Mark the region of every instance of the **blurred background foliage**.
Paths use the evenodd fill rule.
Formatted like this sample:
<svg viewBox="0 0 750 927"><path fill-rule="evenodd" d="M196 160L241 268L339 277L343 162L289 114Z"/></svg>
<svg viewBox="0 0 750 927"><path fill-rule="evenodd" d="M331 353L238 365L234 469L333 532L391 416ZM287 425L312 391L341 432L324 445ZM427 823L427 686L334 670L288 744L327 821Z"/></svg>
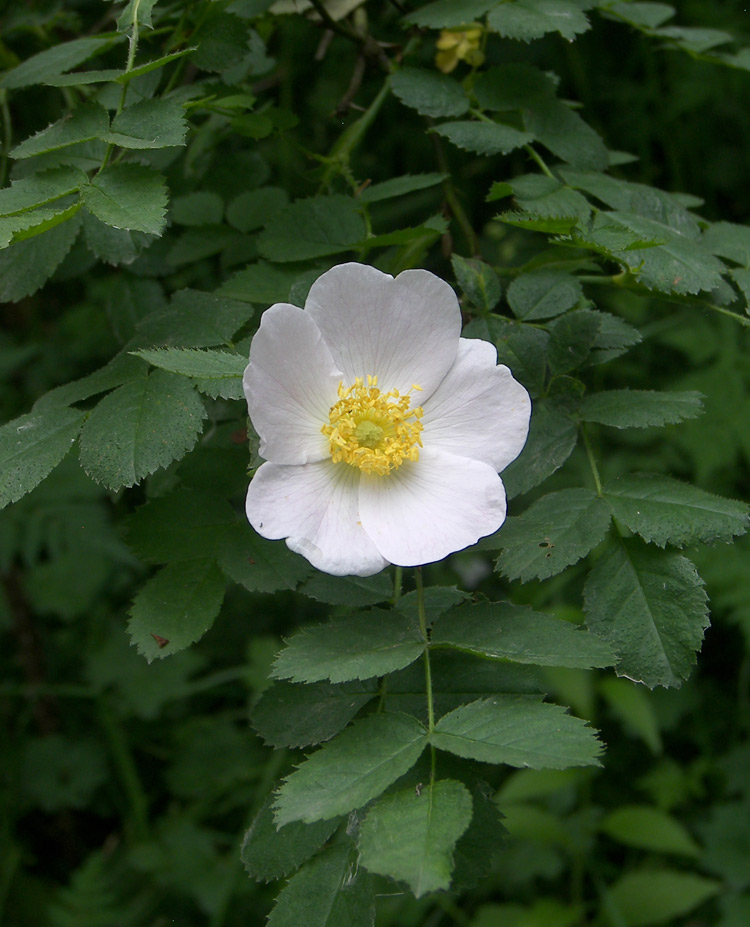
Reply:
<svg viewBox="0 0 750 927"><path fill-rule="evenodd" d="M72 459L0 516L0 752L0 922L11 927L238 927L263 923L279 886L254 883L243 870L237 847L272 785L294 762L294 753L266 748L248 724L282 637L297 625L343 609L319 594L253 592L232 584L217 622L197 647L149 665L128 642L124 622L134 590L149 570L127 546L123 526L137 506L179 484L200 487L210 471L216 492L241 503L247 476L235 448L244 442L242 411L208 421L217 438L208 452L190 455L132 488L112 493L90 481ZM602 770L499 771L493 780L510 835L478 887L462 895L382 897L379 927L562 927L665 923L695 927L747 927L750 911L750 543L690 550L707 582L713 617L696 670L680 690L650 691L607 673L552 670L545 679L551 693L602 730L608 753ZM168 232L127 267L98 265L79 242L43 289L0 310L0 416L4 422L23 413L46 391L98 369L130 338L139 319L184 286L212 292L257 255L245 196L262 191L267 212L321 189L336 141L378 94L383 75L368 65L349 107L346 87L359 66L354 44L299 15L273 15L262 1L163 5L165 26L141 37L154 56L186 43L198 49L173 72L175 86L205 71L217 78L216 92L262 96L265 109L243 113L196 105L187 148L148 152L149 162L166 173L172 199ZM489 63L527 62L560 75L560 97L580 101L586 118L613 148L638 156L619 176L701 197L706 218L746 223L750 214L750 76L651 41L622 24L596 15L593 29L570 44L553 34L529 45L497 38L487 49ZM702 418L658 431L602 432L597 450L607 478L639 467L677 475L718 493L747 499L750 456L750 357L747 330L693 305L608 288L597 305L637 325L644 341L628 354L595 372L602 387L697 389L707 396ZM359 183L428 170L449 172L487 260L498 267L516 267L540 244L493 220L497 204L484 202L490 184L529 170L524 151L492 160L436 144L420 118L390 95L351 163ZM113 29L120 8L95 0L0 3L0 66L7 69L62 41ZM8 183L8 147L47 126L72 104L73 89L36 86L0 94L4 128L3 182ZM743 48L750 44L750 18L741 0L686 0L677 6L680 24L728 30ZM443 190L435 187L372 206L377 232L416 224L443 209ZM582 574L574 569L551 581L516 588L516 599L575 619L580 612ZM499 594L503 589L485 554L468 552L429 569L430 580ZM362 10L378 40L404 42L399 17L412 5L371 0ZM452 280L450 235L429 238L416 261ZM237 38L220 18L229 5L249 30ZM423 67L433 67L434 36L419 47ZM121 67L122 47L104 52L102 66ZM583 453L575 451L567 472L586 469ZM460 227L451 229L461 253L468 253ZM222 221L223 204L235 203L235 219Z"/></svg>

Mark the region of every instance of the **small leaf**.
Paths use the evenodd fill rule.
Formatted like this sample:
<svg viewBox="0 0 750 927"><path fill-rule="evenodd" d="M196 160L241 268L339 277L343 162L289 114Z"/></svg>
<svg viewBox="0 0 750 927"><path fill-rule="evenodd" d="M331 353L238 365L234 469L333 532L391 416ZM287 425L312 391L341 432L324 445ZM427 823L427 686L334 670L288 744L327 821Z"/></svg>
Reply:
<svg viewBox="0 0 750 927"><path fill-rule="evenodd" d="M538 500L520 516L508 518L497 536L498 545L504 549L497 562L499 571L509 579L521 579L522 583L534 579L544 579L557 574L586 555L604 539L610 523L610 515L604 502L592 491L585 489L567 489L547 495Z"/></svg>
<svg viewBox="0 0 750 927"><path fill-rule="evenodd" d="M171 217L175 224L192 227L199 227L205 225L221 225L224 213L224 200L216 193L208 191L197 191L173 198L170 205Z"/></svg>
<svg viewBox="0 0 750 927"><path fill-rule="evenodd" d="M502 3L494 6L488 17L488 26L503 37L527 42L540 38L550 32L557 32L570 42L579 34L591 28L588 20L581 8L581 4L568 0L517 0L512 3Z"/></svg>
<svg viewBox="0 0 750 927"><path fill-rule="evenodd" d="M262 255L269 260L281 262L298 261L350 251L356 244L364 239L366 234L365 223L358 211L356 201L343 195L313 197L296 201L271 217L259 237L258 246Z"/></svg>
<svg viewBox="0 0 750 927"><path fill-rule="evenodd" d="M496 273L492 267L481 260L465 259L454 253L451 259L452 266L458 283L463 292L472 304L484 312L489 312L496 306L501 297L501 286Z"/></svg>
<svg viewBox="0 0 750 927"><path fill-rule="evenodd" d="M702 411L702 395L697 391L665 392L649 390L633 390L627 389L603 391L585 397L578 411L578 416L581 420L595 422L619 428L662 426L697 417Z"/></svg>
<svg viewBox="0 0 750 927"><path fill-rule="evenodd" d="M397 177L366 187L359 195L360 202L371 203L396 198L407 194L432 187L444 181L448 175L443 173L422 173Z"/></svg>
<svg viewBox="0 0 750 927"><path fill-rule="evenodd" d="M40 172L28 177L13 181L10 186L0 190L0 216L11 216L44 206L77 191L86 178L84 174L76 168L64 166Z"/></svg>
<svg viewBox="0 0 750 927"><path fill-rule="evenodd" d="M288 678L298 682L311 682L327 679L334 683L383 675L401 669L418 658L424 650L425 644L417 625L399 613L374 610L370 612L312 627L303 627L294 634L276 659L272 673L275 678Z"/></svg>
<svg viewBox="0 0 750 927"><path fill-rule="evenodd" d="M599 638L564 621L508 603L484 602L453 608L438 621L432 636L432 646L449 646L485 658L540 665L579 667L606 666L612 663L612 654Z"/></svg>
<svg viewBox="0 0 750 927"><path fill-rule="evenodd" d="M273 796L269 796L263 804L244 838L240 853L242 861L249 875L257 880L268 881L286 877L317 851L329 838L341 822L337 819L307 824L292 822L278 829L274 822L272 808Z"/></svg>
<svg viewBox="0 0 750 927"><path fill-rule="evenodd" d="M563 315L550 324L549 357L550 370L554 375L565 374L582 365L588 358L599 334L601 322L598 312L585 309L580 309Z"/></svg>
<svg viewBox="0 0 750 927"><path fill-rule="evenodd" d="M269 304L288 301L291 289L300 276L300 270L276 266L259 260L236 274L223 284L216 293L220 295L247 302L262 304Z"/></svg>
<svg viewBox="0 0 750 927"><path fill-rule="evenodd" d="M82 188L82 194L85 205L100 220L116 228L134 230L160 235L164 229L167 192L163 177L151 169L138 164L122 163L108 167L93 177L89 184Z"/></svg>
<svg viewBox="0 0 750 927"><path fill-rule="evenodd" d="M358 872L348 844L331 847L307 862L289 881L279 894L267 922L268 927L374 927L375 917L375 895L369 878Z"/></svg>
<svg viewBox="0 0 750 927"><path fill-rule="evenodd" d="M110 35L81 38L55 45L34 55L0 76L0 87L8 89L16 89L43 83L49 78L62 74L120 40L120 36Z"/></svg>
<svg viewBox="0 0 750 927"><path fill-rule="evenodd" d="M125 383L100 401L87 420L81 436L80 457L82 465L91 478L113 489L134 485L147 475L179 458L194 446L201 431L206 408L189 380L157 369L149 375Z"/></svg>
<svg viewBox="0 0 750 927"><path fill-rule="evenodd" d="M662 475L640 474L621 477L605 488L604 497L615 517L645 539L662 547L669 543L680 547L697 542L730 541L734 536L744 534L748 527L748 505L714 495L697 487Z"/></svg>
<svg viewBox="0 0 750 927"><path fill-rule="evenodd" d="M534 140L534 135L528 132L524 132L511 126L495 123L467 121L443 123L432 130L445 138L458 147L483 155L506 154Z"/></svg>
<svg viewBox="0 0 750 927"><path fill-rule="evenodd" d="M153 149L184 145L187 128L183 104L176 99L146 99L125 108L114 117L107 140L111 143L129 149Z"/></svg>
<svg viewBox="0 0 750 927"><path fill-rule="evenodd" d="M321 682L305 685L276 681L263 692L252 712L251 719L254 728L267 743L276 748L284 747L295 748L315 745L331 739L347 725L363 706L378 694L375 681L353 682L334 685L327 682Z"/></svg>
<svg viewBox="0 0 750 927"><path fill-rule="evenodd" d="M694 873L665 869L643 869L626 872L613 886L608 888L609 901L614 905L627 927L649 927L653 925L672 923L720 892L722 884Z"/></svg>
<svg viewBox="0 0 750 927"><path fill-rule="evenodd" d="M133 642L150 663L155 657L162 658L181 650L200 639L212 625L221 607L225 589L225 580L213 560L197 559L168 565L150 578L137 594L131 607L128 628Z"/></svg>
<svg viewBox="0 0 750 927"><path fill-rule="evenodd" d="M575 167L602 169L608 164L607 150L600 136L582 119L580 115L563 102L550 95L533 99L524 110L524 124L526 129L555 155Z"/></svg>
<svg viewBox="0 0 750 927"><path fill-rule="evenodd" d="M118 31L124 32L133 31L137 32L139 25L153 28L151 16L153 8L157 0L128 0L126 5L118 17L117 22Z"/></svg>
<svg viewBox="0 0 750 927"><path fill-rule="evenodd" d="M496 4L498 0L442 0L437 1L405 14L404 20L415 25L427 28L448 28L465 24L481 17Z"/></svg>
<svg viewBox="0 0 750 927"><path fill-rule="evenodd" d="M521 274L509 285L507 297L509 305L517 317L527 321L553 318L575 307L583 298L582 287L578 280L570 274L558 270L542 269Z"/></svg>
<svg viewBox="0 0 750 927"><path fill-rule="evenodd" d="M300 765L286 780L279 791L276 806L276 822L280 826L299 819L309 823L348 813L368 803L413 766L421 754L427 742L427 731L414 717L384 712L372 715L355 722L335 739L320 748Z"/></svg>
<svg viewBox="0 0 750 927"><path fill-rule="evenodd" d="M423 115L437 117L460 116L469 109L469 100L461 84L453 78L435 71L411 67L404 67L395 71L391 77L391 88L396 96L405 104Z"/></svg>
<svg viewBox="0 0 750 927"><path fill-rule="evenodd" d="M85 414L75 409L57 407L50 410L35 412L22 416L0 427L0 508L19 499L38 485L62 460L71 448L85 420Z"/></svg>
<svg viewBox="0 0 750 927"><path fill-rule="evenodd" d="M360 827L359 846L361 863L372 872L406 882L417 899L427 893L450 887L453 864L452 854L457 841L469 826L472 816L472 798L465 786L456 780L440 780L428 783L416 793L412 787L384 796L372 806Z"/></svg>
<svg viewBox="0 0 750 927"><path fill-rule="evenodd" d="M0 254L0 301L15 302L34 293L47 282L71 249L78 235L81 224L80 211L67 220L43 233L26 240L14 243Z"/></svg>
<svg viewBox="0 0 750 927"><path fill-rule="evenodd" d="M649 685L678 686L688 675L695 661L695 652L700 646L708 622L706 600L703 584L692 563L681 555L654 550L634 541L618 541L612 545L598 561L589 576L584 590L585 610L589 627L612 647L617 656L616 670L618 674Z"/></svg>
<svg viewBox="0 0 750 927"><path fill-rule="evenodd" d="M503 763L520 767L564 769L572 766L599 765L598 757L601 747L593 731L582 721L567 714L562 707L546 703L534 698L513 696L495 696L462 706L439 719L429 740L437 747L466 758L497 764Z"/></svg>
<svg viewBox="0 0 750 927"><path fill-rule="evenodd" d="M677 820L658 808L647 806L622 806L607 814L600 823L600 829L612 839L625 845L660 853L671 853L695 858L700 856L701 850L685 828Z"/></svg>
<svg viewBox="0 0 750 927"><path fill-rule="evenodd" d="M89 101L79 105L69 114L31 137L26 139L11 151L11 157L22 159L83 142L106 137L109 126L109 118L106 110L100 103Z"/></svg>
<svg viewBox="0 0 750 927"><path fill-rule="evenodd" d="M235 382L241 388L242 377L248 360L242 355L216 350L209 351L193 349L166 348L155 350L143 350L132 352L154 366L176 374L203 380Z"/></svg>

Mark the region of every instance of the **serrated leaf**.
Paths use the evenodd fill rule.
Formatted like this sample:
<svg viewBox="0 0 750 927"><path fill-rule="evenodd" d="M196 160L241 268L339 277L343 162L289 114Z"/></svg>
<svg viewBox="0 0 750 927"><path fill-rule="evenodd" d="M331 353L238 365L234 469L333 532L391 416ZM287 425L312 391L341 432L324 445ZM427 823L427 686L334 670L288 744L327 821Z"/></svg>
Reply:
<svg viewBox="0 0 750 927"><path fill-rule="evenodd" d="M324 682L303 685L280 681L275 682L263 692L252 712L251 721L254 728L267 743L276 748L286 747L293 748L315 745L331 739L342 730L364 705L377 695L377 685L373 680L335 685Z"/></svg>
<svg viewBox="0 0 750 927"><path fill-rule="evenodd" d="M440 780L428 783L416 793L411 787L383 797L372 806L360 827L359 844L360 858L363 865L372 872L405 882L417 898L430 892L449 888L453 865L452 854L457 841L469 826L472 816L472 798L463 783L453 780Z"/></svg>
<svg viewBox="0 0 750 927"><path fill-rule="evenodd" d="M542 401L538 401L533 407L528 440L519 458L504 471L502 477L509 499L524 492L539 484L561 466L570 455L577 442L577 428L570 418Z"/></svg>
<svg viewBox="0 0 750 927"><path fill-rule="evenodd" d="M375 913L375 895L369 879L356 871L356 863L347 844L332 847L306 863L289 881L279 894L267 922L268 927L299 927L303 924L307 927L374 927Z"/></svg>
<svg viewBox="0 0 750 927"><path fill-rule="evenodd" d="M571 234L577 225L579 220L574 216L549 216L518 212L506 212L497 216L498 220L511 226L529 231L537 231L558 236L566 236Z"/></svg>
<svg viewBox="0 0 750 927"><path fill-rule="evenodd" d="M167 202L167 189L162 175L142 165L127 163L122 163L107 167L93 178L81 191L85 205L100 220L116 228L140 231L160 236L166 223L165 214Z"/></svg>
<svg viewBox="0 0 750 927"><path fill-rule="evenodd" d="M603 540L609 527L611 517L606 505L595 493L587 489L567 489L549 494L538 500L520 516L508 518L497 536L498 545L504 549L497 561L497 567L504 576L524 582L534 579L544 579L557 574L585 556Z"/></svg>
<svg viewBox="0 0 750 927"><path fill-rule="evenodd" d="M641 0L620 0L620 2L608 3L604 10L606 14L612 15L638 27L645 27L651 29L658 27L674 15L675 9L671 5L658 2L641 2Z"/></svg>
<svg viewBox="0 0 750 927"><path fill-rule="evenodd" d="M143 233L113 228L95 217L85 209L82 214L84 235L89 250L101 260L113 265L126 265L132 263L154 238Z"/></svg>
<svg viewBox="0 0 750 927"><path fill-rule="evenodd" d="M606 167L608 161L606 148L599 134L582 119L580 115L563 102L552 96L544 96L532 101L524 111L524 124L527 131L558 157L576 167L600 169Z"/></svg>
<svg viewBox="0 0 750 927"><path fill-rule="evenodd" d="M472 789L472 796L474 812L470 825L457 843L454 852L454 870L452 887L454 891L461 891L475 887L493 869L497 857L502 853L507 832L501 821L502 816L494 799L495 790L481 780Z"/></svg>
<svg viewBox="0 0 750 927"><path fill-rule="evenodd" d="M385 572L369 577L339 577L317 571L297 590L302 594L319 601L334 605L363 606L378 604L390 598L393 593L393 579Z"/></svg>
<svg viewBox="0 0 750 927"><path fill-rule="evenodd" d="M291 552L284 543L263 539L246 523L242 522L227 530L223 546L217 557L220 567L229 578L251 591L270 593L282 589L294 589L309 573L309 567L305 559Z"/></svg>
<svg viewBox="0 0 750 927"><path fill-rule="evenodd" d="M81 224L80 211L69 219L41 234L25 240L16 242L0 253L0 301L15 302L34 293L45 284L71 249L78 235Z"/></svg>
<svg viewBox="0 0 750 927"><path fill-rule="evenodd" d="M277 830L272 813L273 796L269 796L264 802L244 838L240 853L242 861L249 875L257 880L269 881L288 876L319 849L329 838L341 822L336 818L311 824L292 822Z"/></svg>
<svg viewBox="0 0 750 927"><path fill-rule="evenodd" d="M473 89L480 106L484 109L499 111L520 109L528 107L543 99L554 99L557 85L553 76L529 64L507 64L499 66L492 67L479 74Z"/></svg>
<svg viewBox="0 0 750 927"><path fill-rule="evenodd" d="M12 242L23 241L41 234L73 218L82 206L77 202L71 205L61 209L47 207L24 212L8 218L0 218L0 248L5 248Z"/></svg>
<svg viewBox="0 0 750 927"><path fill-rule="evenodd" d="M648 927L652 925L672 923L721 891L721 883L694 873L667 869L644 869L628 871L613 885L608 888L609 898L627 927Z"/></svg>
<svg viewBox="0 0 750 927"><path fill-rule="evenodd" d="M598 561L588 577L584 591L587 625L610 646L617 655L616 670L618 674L650 686L679 686L695 664L695 652L700 646L708 621L706 598L702 582L691 562L678 554L655 550L635 541L618 541L611 546Z"/></svg>
<svg viewBox="0 0 750 927"><path fill-rule="evenodd" d="M165 566L147 581L137 594L131 607L128 628L132 641L149 662L155 658L162 658L180 651L200 639L212 625L220 610L225 590L225 580L213 560L203 558Z"/></svg>
<svg viewBox="0 0 750 927"><path fill-rule="evenodd" d="M33 407L36 412L52 408L58 408L82 401L100 393L109 391L132 379L137 379L143 376L143 365L135 358L125 354L119 354L103 367L91 374L51 390L39 398Z"/></svg>
<svg viewBox="0 0 750 927"><path fill-rule="evenodd" d="M137 345L150 348L154 346L192 348L207 347L229 343L237 331L254 316L254 309L245 303L217 293L211 293L185 288L173 294L169 307L151 313L138 323L134 340Z"/></svg>
<svg viewBox="0 0 750 927"><path fill-rule="evenodd" d="M359 196L360 201L367 203L379 202L387 199L391 199L435 186L445 180L448 175L444 173L433 173L409 174L394 178L366 187Z"/></svg>
<svg viewBox="0 0 750 927"><path fill-rule="evenodd" d="M498 352L498 362L505 364L512 370L515 377L526 387L533 399L543 393L547 371L547 350L549 339L548 333L541 328L517 322L492 314L486 319L477 319L470 323L463 332L466 337L477 337L494 342Z"/></svg>
<svg viewBox="0 0 750 927"><path fill-rule="evenodd" d="M499 1L497 0L435 0L437 1L410 12L403 19L418 26L429 28L447 28L463 25L481 17Z"/></svg>
<svg viewBox="0 0 750 927"><path fill-rule="evenodd" d="M572 766L599 765L598 757L601 747L593 731L579 719L568 715L562 707L546 703L534 698L513 696L496 696L463 705L439 719L429 741L437 747L466 758L497 764L502 763L520 767L564 769Z"/></svg>
<svg viewBox="0 0 750 927"><path fill-rule="evenodd" d="M621 477L606 486L603 496L614 516L646 540L662 547L669 543L680 547L698 542L730 541L734 536L744 534L749 526L748 509L746 504L711 494L695 486L659 474L639 474Z"/></svg>
<svg viewBox="0 0 750 927"><path fill-rule="evenodd" d="M269 260L281 262L298 261L350 251L359 242L365 238L366 230L364 221L357 209L357 201L342 195L314 197L296 201L270 218L258 239L258 246L262 255Z"/></svg>
<svg viewBox="0 0 750 927"><path fill-rule="evenodd" d="M237 385L241 394L241 382L248 360L242 355L216 350L209 350L165 348L154 350L141 350L134 353L154 366L182 376L211 381L228 381Z"/></svg>
<svg viewBox="0 0 750 927"><path fill-rule="evenodd" d="M588 668L594 666L606 666L611 664L613 655L600 639L564 621L508 603L485 602L455 607L439 620L432 634L432 646L449 646L488 659L500 659L529 664Z"/></svg>
<svg viewBox="0 0 750 927"><path fill-rule="evenodd" d="M425 644L418 626L399 612L373 611L333 621L328 624L302 628L292 635L274 663L272 674L275 678L292 680L296 682L312 682L327 679L334 683L380 676L403 668L418 658L424 652Z"/></svg>
<svg viewBox="0 0 750 927"><path fill-rule="evenodd" d="M627 389L603 391L586 396L579 407L578 416L583 421L595 422L619 428L642 428L670 424L697 417L702 411L702 395L695 391L674 392L645 390L633 390Z"/></svg>
<svg viewBox="0 0 750 927"><path fill-rule="evenodd" d="M59 167L35 174L29 177L13 181L10 186L0 190L0 216L11 216L53 203L63 197L75 192L85 180L85 175L74 167Z"/></svg>
<svg viewBox="0 0 750 927"><path fill-rule="evenodd" d="M125 32L129 30L133 30L137 31L138 27L142 25L148 28L153 28L152 20L151 16L153 8L157 0L129 0L118 17L117 22L118 31Z"/></svg>
<svg viewBox="0 0 750 927"><path fill-rule="evenodd" d="M617 808L606 815L599 824L600 829L612 839L625 845L660 853L671 853L694 858L700 856L701 850L681 823L661 809L645 805L641 806L629 805Z"/></svg>
<svg viewBox="0 0 750 927"><path fill-rule="evenodd" d="M710 225L703 235L703 244L714 254L728 259L746 268L750 267L750 227L727 222L718 222Z"/></svg>
<svg viewBox="0 0 750 927"><path fill-rule="evenodd" d="M49 410L33 412L16 419L0 427L0 508L19 499L38 485L61 461L69 451L83 424L85 413L75 409L60 407Z"/></svg>
<svg viewBox="0 0 750 927"><path fill-rule="evenodd" d="M242 301L263 304L271 304L277 302L285 302L289 299L291 287L300 277L300 270L271 265L263 261L259 261L238 272L221 286L216 293Z"/></svg>
<svg viewBox="0 0 750 927"><path fill-rule="evenodd" d="M565 312L577 305L583 296L582 286L578 280L570 274L561 271L549 269L541 269L521 274L509 285L507 296L509 305L517 317L528 321L552 318Z"/></svg>
<svg viewBox="0 0 750 927"><path fill-rule="evenodd" d="M82 465L91 478L113 489L134 485L147 475L179 458L194 446L200 433L205 412L203 403L190 381L158 369L148 375L124 384L101 400L89 416L81 435L80 459Z"/></svg>
<svg viewBox="0 0 750 927"><path fill-rule="evenodd" d="M109 128L109 118L107 112L102 105L94 101L88 101L77 106L71 113L17 145L11 152L12 157L22 159L83 142L105 137Z"/></svg>
<svg viewBox="0 0 750 927"><path fill-rule="evenodd" d="M67 71L101 51L121 40L120 36L112 34L96 37L85 37L56 45L32 56L0 77L0 87L8 89L16 89L43 83L49 78Z"/></svg>
<svg viewBox="0 0 750 927"><path fill-rule="evenodd" d="M541 37L550 32L557 32L569 41L573 41L577 35L590 29L590 23L581 8L581 4L568 0L516 0L512 3L500 3L491 10L487 19L489 28L506 38L528 42Z"/></svg>
<svg viewBox="0 0 750 927"><path fill-rule="evenodd" d="M348 813L375 798L416 763L427 742L427 732L421 723L411 716L384 712L356 721L340 735L320 748L300 765L286 780L279 790L276 805L276 821L279 826L297 820L312 822Z"/></svg>
<svg viewBox="0 0 750 927"><path fill-rule="evenodd" d="M506 154L534 140L534 134L494 122L462 121L443 123L432 129L458 147L483 155Z"/></svg>
<svg viewBox="0 0 750 927"><path fill-rule="evenodd" d="M107 141L120 147L131 149L153 149L184 145L187 129L183 105L180 101L172 99L146 99L125 108L114 117Z"/></svg>
<svg viewBox="0 0 750 927"><path fill-rule="evenodd" d="M518 209L540 218L576 219L580 222L585 222L590 215L592 207L583 195L553 178L540 174L536 175L532 174L513 178L511 182L495 183L487 197L487 201L493 201L510 195L514 195Z"/></svg>
<svg viewBox="0 0 750 927"><path fill-rule="evenodd" d="M606 362L626 352L629 348L643 340L640 332L635 328L617 317L605 312L599 311L600 328L587 363L591 365Z"/></svg>
<svg viewBox="0 0 750 927"><path fill-rule="evenodd" d="M404 67L395 71L391 77L391 88L394 94L406 105L424 115L434 117L460 116L469 110L469 100L461 84L453 78L432 70L410 67Z"/></svg>
<svg viewBox="0 0 750 927"><path fill-rule="evenodd" d="M550 369L554 376L567 373L580 366L587 360L596 342L600 330L601 320L598 312L586 309L579 309L565 314L553 321L549 327L549 345L548 356Z"/></svg>
<svg viewBox="0 0 750 927"><path fill-rule="evenodd" d="M489 312L496 306L500 299L502 291L498 276L492 267L480 260L465 259L455 253L450 260L458 283L464 294L468 297L472 304L485 312Z"/></svg>

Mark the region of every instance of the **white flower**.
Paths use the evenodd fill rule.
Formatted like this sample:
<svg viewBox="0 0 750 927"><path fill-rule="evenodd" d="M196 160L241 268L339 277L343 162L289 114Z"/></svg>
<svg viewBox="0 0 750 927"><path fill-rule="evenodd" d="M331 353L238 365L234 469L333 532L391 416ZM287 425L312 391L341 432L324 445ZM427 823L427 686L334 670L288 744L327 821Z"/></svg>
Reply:
<svg viewBox="0 0 750 927"><path fill-rule="evenodd" d="M448 284L425 270L406 270L395 278L367 265L348 263L334 267L315 281L303 309L283 303L269 307L253 340L243 382L251 420L260 437L260 455L266 459L250 483L246 506L248 519L258 533L269 539L287 538L287 547L305 556L316 568L335 575L373 575L390 563L408 567L439 560L497 530L506 518L505 490L498 473L520 454L528 433L530 397L505 366L498 365L495 347L485 341L460 338L461 318L457 298Z"/></svg>

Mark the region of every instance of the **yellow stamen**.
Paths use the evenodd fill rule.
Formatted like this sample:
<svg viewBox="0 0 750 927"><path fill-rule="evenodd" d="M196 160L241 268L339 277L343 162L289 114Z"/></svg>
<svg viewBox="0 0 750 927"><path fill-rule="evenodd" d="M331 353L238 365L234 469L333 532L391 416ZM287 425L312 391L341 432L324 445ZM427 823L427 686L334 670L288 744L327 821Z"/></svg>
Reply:
<svg viewBox="0 0 750 927"><path fill-rule="evenodd" d="M338 389L339 400L330 409L329 422L320 429L329 439L331 457L334 463L343 462L370 474L385 475L399 467L406 460L417 461L422 444L420 434L423 428L420 420L423 414L422 407L410 408L410 397L394 389L384 393L377 387L377 376L368 376L366 387L362 378L357 378L352 386L346 387L340 382ZM414 384L413 388L418 390L422 388Z"/></svg>

